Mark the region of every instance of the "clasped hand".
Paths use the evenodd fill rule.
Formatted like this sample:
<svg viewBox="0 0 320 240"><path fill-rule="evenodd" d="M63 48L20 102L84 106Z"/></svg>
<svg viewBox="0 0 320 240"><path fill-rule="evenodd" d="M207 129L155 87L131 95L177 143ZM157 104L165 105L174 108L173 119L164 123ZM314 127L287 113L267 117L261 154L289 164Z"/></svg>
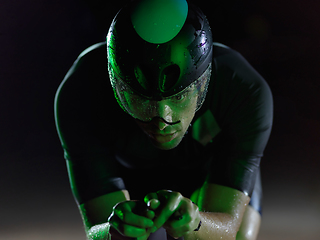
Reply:
<svg viewBox="0 0 320 240"><path fill-rule="evenodd" d="M175 192L167 190L162 190L155 193L150 193L144 198L144 202L140 201L126 201L118 203L113 209L113 211L109 218L110 224L121 234L128 237L139 238L139 240L143 240L148 238L150 234L154 232L161 227L165 228L168 234L175 238L177 238L189 233L196 229L200 221L200 215L198 207L189 199L182 196L179 192Z"/></svg>

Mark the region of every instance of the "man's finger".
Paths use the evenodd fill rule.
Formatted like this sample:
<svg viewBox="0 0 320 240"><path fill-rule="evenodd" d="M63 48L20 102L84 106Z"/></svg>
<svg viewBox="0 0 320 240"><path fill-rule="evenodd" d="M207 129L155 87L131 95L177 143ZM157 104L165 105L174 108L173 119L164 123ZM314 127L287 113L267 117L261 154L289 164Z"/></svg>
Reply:
<svg viewBox="0 0 320 240"><path fill-rule="evenodd" d="M171 220L171 219L166 222L165 227L168 230L174 230L178 231L179 228L179 230L184 232L193 230L197 227L193 227L194 223L193 220L190 215L185 214L183 215L182 215L180 220L176 219L177 220Z"/></svg>
<svg viewBox="0 0 320 240"><path fill-rule="evenodd" d="M141 237L147 234L146 228L142 228L127 224L123 221L115 214L111 216L110 216L109 220L108 220L112 227L118 231L121 235L133 238Z"/></svg>
<svg viewBox="0 0 320 240"><path fill-rule="evenodd" d="M147 204L148 207L153 210L157 209L160 205L160 201L156 199L151 199Z"/></svg>
<svg viewBox="0 0 320 240"><path fill-rule="evenodd" d="M138 215L127 209L115 209L114 212L119 218L120 220L129 225L130 225L141 228L149 228L153 226L153 221L146 217Z"/></svg>
<svg viewBox="0 0 320 240"><path fill-rule="evenodd" d="M136 238L136 240L147 240L150 235L151 234L146 233L148 234L146 234L143 236Z"/></svg>
<svg viewBox="0 0 320 240"><path fill-rule="evenodd" d="M133 226L125 224L121 224L116 228L122 235L133 238L141 237L147 234L146 229L140 228Z"/></svg>
<svg viewBox="0 0 320 240"><path fill-rule="evenodd" d="M146 204L152 199L154 199L158 200L158 196L157 193L153 193L155 192L151 193L150 193L145 196L144 201Z"/></svg>
<svg viewBox="0 0 320 240"><path fill-rule="evenodd" d="M151 210L147 210L144 212L144 216L152 220L155 216L155 212Z"/></svg>
<svg viewBox="0 0 320 240"><path fill-rule="evenodd" d="M179 208L166 223L166 229L179 229L183 232L192 231L198 227L200 220L200 216L199 212L198 207L189 200L190 201L182 201L180 206Z"/></svg>
<svg viewBox="0 0 320 240"><path fill-rule="evenodd" d="M159 191L157 195L160 195L160 199L165 199L165 202L161 202L160 208L158 214L159 215L155 217L154 222L155 227L158 228L162 226L172 215L178 208L179 207L182 196L180 193L176 192L163 191ZM156 230L153 226L152 231L152 232Z"/></svg>

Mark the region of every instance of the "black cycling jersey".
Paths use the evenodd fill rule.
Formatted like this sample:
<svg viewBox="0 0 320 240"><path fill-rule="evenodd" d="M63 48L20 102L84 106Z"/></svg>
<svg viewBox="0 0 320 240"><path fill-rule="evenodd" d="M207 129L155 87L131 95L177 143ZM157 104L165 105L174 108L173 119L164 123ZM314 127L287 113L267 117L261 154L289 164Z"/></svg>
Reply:
<svg viewBox="0 0 320 240"><path fill-rule="evenodd" d="M184 138L178 146L171 150L162 150L155 148L130 115L124 112L117 103L109 79L107 68L106 43L99 43L89 48L82 53L75 62L58 89L55 101L55 116L58 133L61 141L67 163L70 181L75 198L79 204L108 193L120 190L127 189L132 199L142 199L149 192L165 189L181 192L184 196L188 197L207 180L207 181L239 190L251 196L259 171L260 160L269 137L272 125L273 111L272 94L266 82L239 53L221 44L214 43L213 70L206 99L202 107L195 115Z"/></svg>

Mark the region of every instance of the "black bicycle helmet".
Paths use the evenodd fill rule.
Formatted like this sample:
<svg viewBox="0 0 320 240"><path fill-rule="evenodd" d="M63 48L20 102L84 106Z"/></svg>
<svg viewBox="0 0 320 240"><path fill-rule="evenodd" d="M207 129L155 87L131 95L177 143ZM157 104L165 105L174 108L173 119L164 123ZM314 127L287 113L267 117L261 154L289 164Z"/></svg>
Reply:
<svg viewBox="0 0 320 240"><path fill-rule="evenodd" d="M189 101L182 103L181 98L196 99L197 103L195 111L199 109L204 101L211 73L211 68L213 45L211 30L207 18L199 8L192 4L188 4L186 0L138 0L132 1L118 12L111 25L107 37L108 67L111 83L120 106L132 116L143 121L148 121L157 115L155 111L158 102L164 100L172 101L178 107L183 108ZM178 116L172 120L178 120Z"/></svg>

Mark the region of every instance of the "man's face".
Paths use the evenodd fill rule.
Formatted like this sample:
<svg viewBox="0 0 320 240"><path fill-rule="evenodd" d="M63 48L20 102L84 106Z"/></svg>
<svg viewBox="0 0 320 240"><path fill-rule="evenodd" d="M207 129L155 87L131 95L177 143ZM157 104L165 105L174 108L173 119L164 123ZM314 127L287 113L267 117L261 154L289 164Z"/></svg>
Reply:
<svg viewBox="0 0 320 240"><path fill-rule="evenodd" d="M165 102L160 101L159 104L163 104L162 108L164 112L163 114L166 116L166 120L162 119L159 117L155 117L149 122L144 122L136 120L137 123L153 144L156 147L163 150L167 150L175 148L180 143L184 136L194 116L197 102L195 98L194 101L190 102L184 109L180 109L178 113L177 112L173 112L169 105L167 107ZM178 123L177 121L173 124L169 124L170 122L165 121L170 119L170 115L179 115L180 117Z"/></svg>
<svg viewBox="0 0 320 240"><path fill-rule="evenodd" d="M111 76L115 94L120 105L126 112L134 118L140 127L147 135L151 141L156 147L164 150L168 150L176 147L180 143L186 132L196 112L201 106L206 95L207 88L211 73L211 66L210 64L206 71L194 82L180 92L168 97L164 97L159 101L143 96L131 89L131 87L121 79L115 76Z"/></svg>

